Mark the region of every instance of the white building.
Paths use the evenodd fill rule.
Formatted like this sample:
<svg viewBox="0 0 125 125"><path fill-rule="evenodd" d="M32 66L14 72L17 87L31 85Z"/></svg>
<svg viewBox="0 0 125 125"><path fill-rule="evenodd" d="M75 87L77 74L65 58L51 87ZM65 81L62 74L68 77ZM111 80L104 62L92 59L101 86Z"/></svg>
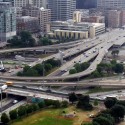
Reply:
<svg viewBox="0 0 125 125"><path fill-rule="evenodd" d="M73 14L73 20L76 22L81 22L82 13L79 11L74 11Z"/></svg>
<svg viewBox="0 0 125 125"><path fill-rule="evenodd" d="M49 25L48 23L47 29L48 27L47 31L50 32L51 36L53 31L54 35L57 35L61 37L63 34L63 37L67 37L82 38L89 38L87 37L93 38L98 35L101 34L105 33L105 24L103 23L91 23L77 22L79 23L74 22L74 23L71 21L55 21L51 22Z"/></svg>
<svg viewBox="0 0 125 125"><path fill-rule="evenodd" d="M46 32L47 27L47 23L51 21L51 10L49 9L45 9L42 7L41 9L40 7L39 16L39 20L41 32L46 33L47 31Z"/></svg>

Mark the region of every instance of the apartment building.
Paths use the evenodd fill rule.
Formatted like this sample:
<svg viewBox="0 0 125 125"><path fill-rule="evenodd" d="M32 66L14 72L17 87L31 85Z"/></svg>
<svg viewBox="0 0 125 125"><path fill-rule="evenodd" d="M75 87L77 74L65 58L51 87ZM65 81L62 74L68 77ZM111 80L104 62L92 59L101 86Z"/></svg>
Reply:
<svg viewBox="0 0 125 125"><path fill-rule="evenodd" d="M0 2L0 41L4 41L4 42L16 35L16 9L13 7L12 7L10 2Z"/></svg>

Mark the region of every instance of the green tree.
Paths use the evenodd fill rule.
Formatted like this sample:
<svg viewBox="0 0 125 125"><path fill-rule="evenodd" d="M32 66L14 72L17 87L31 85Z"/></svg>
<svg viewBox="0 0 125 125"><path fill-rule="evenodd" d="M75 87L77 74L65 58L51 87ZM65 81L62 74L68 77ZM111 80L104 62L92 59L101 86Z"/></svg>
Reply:
<svg viewBox="0 0 125 125"><path fill-rule="evenodd" d="M47 38L48 37L44 37L40 39L39 44L44 46L48 45L52 45L52 41Z"/></svg>
<svg viewBox="0 0 125 125"><path fill-rule="evenodd" d="M43 76L43 72L44 68L42 64L37 64L32 68L35 69L38 73L39 75Z"/></svg>
<svg viewBox="0 0 125 125"><path fill-rule="evenodd" d="M26 76L39 76L38 71L32 68L31 68L27 70L28 71L23 74Z"/></svg>
<svg viewBox="0 0 125 125"><path fill-rule="evenodd" d="M77 95L73 92L74 93L70 93L69 96L69 101L73 103L72 104L78 100Z"/></svg>
<svg viewBox="0 0 125 125"><path fill-rule="evenodd" d="M53 101L53 104L54 108L60 108L61 104L58 100L54 100L56 101Z"/></svg>
<svg viewBox="0 0 125 125"><path fill-rule="evenodd" d="M37 111L39 108L37 104L32 104L32 107L33 111Z"/></svg>
<svg viewBox="0 0 125 125"><path fill-rule="evenodd" d="M44 108L45 107L45 103L42 101L38 103L39 108Z"/></svg>
<svg viewBox="0 0 125 125"><path fill-rule="evenodd" d="M9 113L10 119L13 120L18 118L17 110L11 110Z"/></svg>
<svg viewBox="0 0 125 125"><path fill-rule="evenodd" d="M116 104L117 100L116 98L111 98L109 97L105 99L104 104L106 108L110 109L111 108Z"/></svg>
<svg viewBox="0 0 125 125"><path fill-rule="evenodd" d="M28 31L23 31L18 35L20 36L14 36L12 39L7 41L9 43L10 43L11 46L24 47L31 47L35 46L35 40Z"/></svg>
<svg viewBox="0 0 125 125"><path fill-rule="evenodd" d="M111 112L110 110L112 116L117 120L123 119L124 117L125 111L125 107L121 105L115 104L117 105L115 105L111 108Z"/></svg>
<svg viewBox="0 0 125 125"><path fill-rule="evenodd" d="M116 73L122 73L124 70L124 66L123 65L118 63L118 64L115 65L115 69L114 69Z"/></svg>
<svg viewBox="0 0 125 125"><path fill-rule="evenodd" d="M26 115L26 107L24 106L20 106L18 109L18 116L21 117L25 115Z"/></svg>
<svg viewBox="0 0 125 125"><path fill-rule="evenodd" d="M28 114L33 112L33 108L32 105L26 105L26 113Z"/></svg>
<svg viewBox="0 0 125 125"><path fill-rule="evenodd" d="M93 122L99 123L97 124L102 125L113 125L113 124L110 120L110 119L105 118L107 117L100 116L95 118L94 117Z"/></svg>
<svg viewBox="0 0 125 125"><path fill-rule="evenodd" d="M85 63L81 63L81 70L83 71L87 69L90 65L90 63L88 62L83 62Z"/></svg>
<svg viewBox="0 0 125 125"><path fill-rule="evenodd" d="M46 64L45 65L45 69L47 72L52 69L52 65L48 63Z"/></svg>
<svg viewBox="0 0 125 125"><path fill-rule="evenodd" d="M93 79L94 78L97 78L101 76L101 75L96 69L92 74Z"/></svg>
<svg viewBox="0 0 125 125"><path fill-rule="evenodd" d="M77 73L77 70L75 69L70 69L69 72L69 74L73 74Z"/></svg>
<svg viewBox="0 0 125 125"><path fill-rule="evenodd" d="M50 59L46 61L45 62L46 65L48 63L52 65L52 67L56 67L62 64L61 63L59 60Z"/></svg>
<svg viewBox="0 0 125 125"><path fill-rule="evenodd" d="M90 101L90 99L88 95L83 95L79 97L79 100L77 104L77 108L80 108L86 110L92 110L93 108L91 104L89 103Z"/></svg>
<svg viewBox="0 0 125 125"><path fill-rule="evenodd" d="M125 107L125 100L119 100L118 99L117 104L121 105Z"/></svg>
<svg viewBox="0 0 125 125"><path fill-rule="evenodd" d="M74 66L77 72L81 72L81 65L78 63L77 62Z"/></svg>
<svg viewBox="0 0 125 125"><path fill-rule="evenodd" d="M1 122L5 124L9 122L9 118L6 113L2 113L1 118Z"/></svg>
<svg viewBox="0 0 125 125"><path fill-rule="evenodd" d="M66 101L62 101L61 107L66 108L68 107L68 102Z"/></svg>
<svg viewBox="0 0 125 125"><path fill-rule="evenodd" d="M24 73L28 71L30 68L30 66L25 66L23 69L23 71Z"/></svg>
<svg viewBox="0 0 125 125"><path fill-rule="evenodd" d="M53 105L53 100L47 99L43 100L45 101L45 106L49 106Z"/></svg>
<svg viewBox="0 0 125 125"><path fill-rule="evenodd" d="M98 106L98 100L94 100L94 104L93 102L94 106Z"/></svg>
<svg viewBox="0 0 125 125"><path fill-rule="evenodd" d="M116 60L112 60L111 63L112 65L116 65L117 61L116 63Z"/></svg>
<svg viewBox="0 0 125 125"><path fill-rule="evenodd" d="M101 66L97 66L97 70L98 72L95 73L96 77L97 76L99 75L96 73L102 73L103 69ZM97 75L96 75L96 74L97 74Z"/></svg>

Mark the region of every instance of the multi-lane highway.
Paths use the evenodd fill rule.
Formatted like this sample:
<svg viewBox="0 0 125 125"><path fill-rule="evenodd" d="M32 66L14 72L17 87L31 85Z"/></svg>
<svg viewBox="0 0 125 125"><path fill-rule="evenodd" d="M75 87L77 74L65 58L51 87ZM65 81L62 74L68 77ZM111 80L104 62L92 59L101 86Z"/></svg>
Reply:
<svg viewBox="0 0 125 125"><path fill-rule="evenodd" d="M59 80L75 78L79 78L86 75L90 74L95 70L97 66L102 60L104 56L110 47L114 44L115 44L116 40L118 43L121 39L123 44L124 41L122 40L125 40L125 34L124 30L122 30L116 29L111 32L104 35L98 39L93 43L91 40L91 42L87 42L86 44L85 43L81 43L83 44L76 46L78 47L71 48L70 51L68 50L67 49L64 57L72 55L74 52L74 54L80 52L78 51L83 51L86 47L89 48L93 47L100 42L100 44L95 46L97 47L95 48L99 51L96 51L96 54L98 54L96 58L92 63L88 69L82 72L71 75L61 76L55 76L39 77L24 77L8 76L0 76L0 78L20 80ZM46 58L39 60L38 61L33 63L32 65L34 65L38 63L41 63L44 59L48 59ZM95 53L91 53L89 56L92 58L95 57ZM81 61L84 62L84 60L87 58L84 56ZM58 55L56 54L55 54L50 57L55 57ZM73 62L69 61L68 64L71 65L71 63ZM84 49L84 45L86 45L87 45L85 48ZM78 58L76 56L76 62ZM83 46L80 45L84 44L83 45ZM48 58L50 58L49 56ZM101 47L98 47L99 46ZM87 44L88 43L88 45Z"/></svg>

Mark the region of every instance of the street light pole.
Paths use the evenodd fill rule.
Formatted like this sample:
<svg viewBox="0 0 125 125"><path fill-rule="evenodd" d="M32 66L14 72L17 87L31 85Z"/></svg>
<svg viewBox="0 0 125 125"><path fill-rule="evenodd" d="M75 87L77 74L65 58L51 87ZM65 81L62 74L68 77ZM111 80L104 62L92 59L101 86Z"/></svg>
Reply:
<svg viewBox="0 0 125 125"><path fill-rule="evenodd" d="M2 89L0 89L1 93L1 107L0 110L2 114Z"/></svg>
<svg viewBox="0 0 125 125"><path fill-rule="evenodd" d="M7 85L3 85L3 87L2 85L0 89L1 93L1 109L0 107L1 110L1 114L2 112L2 91L6 89L7 89Z"/></svg>
<svg viewBox="0 0 125 125"><path fill-rule="evenodd" d="M44 75L44 59L42 63L43 65L43 77Z"/></svg>

